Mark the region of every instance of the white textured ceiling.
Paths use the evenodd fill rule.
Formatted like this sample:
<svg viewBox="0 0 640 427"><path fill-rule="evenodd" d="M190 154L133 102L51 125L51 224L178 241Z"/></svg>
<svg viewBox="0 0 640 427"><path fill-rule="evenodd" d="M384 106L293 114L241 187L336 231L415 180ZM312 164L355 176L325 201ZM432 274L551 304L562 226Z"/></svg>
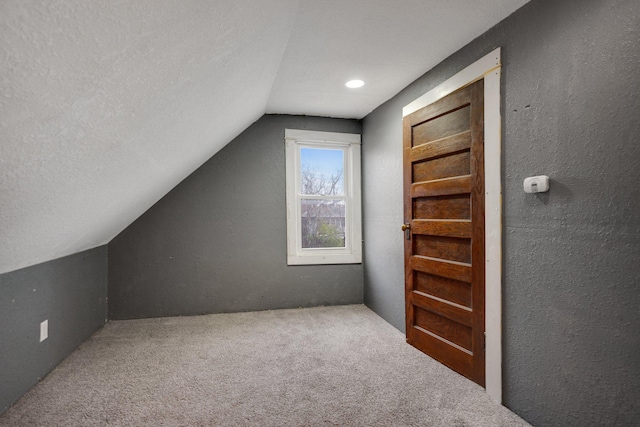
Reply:
<svg viewBox="0 0 640 427"><path fill-rule="evenodd" d="M427 70L523 5L528 0L351 0L207 0L67 0L49 1L1 0L0 5L0 274L107 243L167 192L264 113L310 114L339 117L361 118ZM342 86L346 80L358 77L368 82L363 89L350 90Z"/></svg>

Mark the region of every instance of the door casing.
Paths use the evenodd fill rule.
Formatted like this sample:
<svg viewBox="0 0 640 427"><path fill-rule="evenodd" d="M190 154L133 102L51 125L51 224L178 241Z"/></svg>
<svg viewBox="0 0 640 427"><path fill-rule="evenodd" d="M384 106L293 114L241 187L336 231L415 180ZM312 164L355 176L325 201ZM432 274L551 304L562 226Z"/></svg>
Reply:
<svg viewBox="0 0 640 427"><path fill-rule="evenodd" d="M403 117L408 115L480 79L484 79L484 106L485 124L484 129L485 155L485 314L486 346L486 391L493 400L502 403L502 319L501 306L502 242L501 133L500 92L501 60L501 49L497 48L403 108Z"/></svg>

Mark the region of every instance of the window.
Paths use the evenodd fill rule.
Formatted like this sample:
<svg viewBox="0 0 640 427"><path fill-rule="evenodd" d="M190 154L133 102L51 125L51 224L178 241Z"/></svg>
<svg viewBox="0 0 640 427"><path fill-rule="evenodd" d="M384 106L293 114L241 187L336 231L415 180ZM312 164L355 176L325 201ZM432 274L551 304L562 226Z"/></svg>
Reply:
<svg viewBox="0 0 640 427"><path fill-rule="evenodd" d="M316 264L337 264L360 263L362 258L361 239L360 135L352 134L285 129L286 157L287 225L287 257L289 265Z"/></svg>

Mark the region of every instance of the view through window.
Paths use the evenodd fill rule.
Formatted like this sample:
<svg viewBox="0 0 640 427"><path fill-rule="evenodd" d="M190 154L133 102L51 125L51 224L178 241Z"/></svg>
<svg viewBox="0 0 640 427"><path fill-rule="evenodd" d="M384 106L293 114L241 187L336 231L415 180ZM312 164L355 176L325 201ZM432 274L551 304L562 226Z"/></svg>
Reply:
<svg viewBox="0 0 640 427"><path fill-rule="evenodd" d="M344 188L344 150L340 149L306 148L301 148L300 152L301 174L300 178L301 186L301 232L303 248L318 248L345 247L345 210L346 206Z"/></svg>

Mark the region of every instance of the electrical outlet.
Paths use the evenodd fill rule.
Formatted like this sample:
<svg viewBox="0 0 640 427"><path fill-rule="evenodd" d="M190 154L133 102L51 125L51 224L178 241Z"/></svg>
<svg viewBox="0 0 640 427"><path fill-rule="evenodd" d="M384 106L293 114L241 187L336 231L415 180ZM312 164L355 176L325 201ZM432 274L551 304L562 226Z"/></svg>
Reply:
<svg viewBox="0 0 640 427"><path fill-rule="evenodd" d="M48 338L48 319L40 323L40 342L42 342L46 339Z"/></svg>

